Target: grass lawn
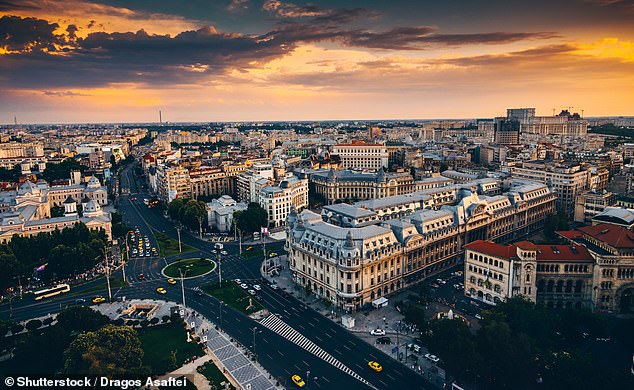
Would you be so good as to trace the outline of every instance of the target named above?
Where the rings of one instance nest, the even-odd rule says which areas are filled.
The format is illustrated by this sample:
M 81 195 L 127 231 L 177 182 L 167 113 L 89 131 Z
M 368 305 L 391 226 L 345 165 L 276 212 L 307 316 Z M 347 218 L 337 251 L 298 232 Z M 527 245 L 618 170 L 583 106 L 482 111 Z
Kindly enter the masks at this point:
M 92 293 L 103 292 L 107 297 L 107 282 L 103 276 L 98 279 L 100 283 L 97 283 L 93 286 L 89 288 L 78 291 L 71 290 L 71 291 L 68 295 L 70 296 L 79 294 Z M 127 283 L 121 278 L 115 278 L 111 277 L 110 281 L 111 289 L 114 290 L 123 286 L 127 286 Z
M 186 269 L 187 271 L 185 277 L 192 277 L 201 275 L 207 273 L 211 271 L 215 268 L 215 263 L 207 259 L 197 258 L 190 259 L 186 259 L 174 262 L 165 267 L 164 271 L 165 275 L 175 278 L 179 278 L 180 276 L 179 269 L 182 268 L 184 273 Z
M 195 356 L 203 356 L 202 346 L 195 343 L 187 343 L 185 328 L 180 324 L 169 324 L 151 327 L 139 330 L 139 335 L 144 352 L 143 363 L 150 368 L 152 373 L 159 375 L 166 373 L 181 366 L 186 359 Z
M 199 372 L 203 375 L 210 381 L 212 388 L 224 389 L 224 385 L 221 384 L 229 382 L 225 376 L 215 364 L 211 361 L 210 361 L 201 366 L 198 368 L 198 372 Z M 234 387 L 230 384 L 228 389 L 234 389 Z
M 255 298 L 250 295 L 233 281 L 228 281 L 224 280 L 222 288 L 217 284 L 209 284 L 201 287 L 203 291 L 223 301 L 227 305 L 245 314 L 251 314 L 263 309 L 263 307 Z M 246 309 L 249 305 L 249 298 L 252 298 L 253 307 L 248 310 Z
M 162 257 L 166 257 L 183 253 L 190 252 L 196 249 L 185 244 L 181 242 L 182 252 L 179 252 L 179 248 L 178 241 L 173 239 L 169 237 L 164 234 L 155 231 L 154 234 L 157 240 L 158 245 L 160 254 Z

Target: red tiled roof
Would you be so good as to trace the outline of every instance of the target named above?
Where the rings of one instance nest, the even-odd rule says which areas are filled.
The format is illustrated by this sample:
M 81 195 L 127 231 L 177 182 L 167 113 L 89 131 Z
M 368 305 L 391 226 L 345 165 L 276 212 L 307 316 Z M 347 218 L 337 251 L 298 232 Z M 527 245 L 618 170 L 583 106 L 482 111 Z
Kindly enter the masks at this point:
M 586 235 L 601 241 L 615 248 L 634 248 L 634 233 L 622 227 L 610 224 L 600 224 L 598 225 L 581 227 L 578 230 Z
M 593 258 L 587 248 L 581 245 L 537 245 L 537 261 L 593 261 Z
M 509 259 L 513 257 L 517 257 L 517 247 L 513 245 L 504 245 L 495 243 L 490 241 L 479 240 L 468 244 L 464 247 L 470 250 L 500 258 Z
M 582 233 L 577 230 L 570 230 L 568 231 L 557 231 L 556 233 L 565 238 L 570 239 L 579 238 L 583 236 Z
M 531 242 L 527 241 L 523 241 L 513 244 L 523 250 L 536 250 L 537 248 L 535 244 Z

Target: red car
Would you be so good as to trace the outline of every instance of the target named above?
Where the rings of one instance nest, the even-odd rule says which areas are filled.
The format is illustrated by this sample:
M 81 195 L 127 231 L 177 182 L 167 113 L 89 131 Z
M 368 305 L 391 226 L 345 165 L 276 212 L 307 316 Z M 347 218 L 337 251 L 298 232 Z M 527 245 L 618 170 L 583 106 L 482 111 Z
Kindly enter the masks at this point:
M 138 280 L 144 280 L 145 277 L 143 273 L 139 274 L 138 278 L 140 279 Z

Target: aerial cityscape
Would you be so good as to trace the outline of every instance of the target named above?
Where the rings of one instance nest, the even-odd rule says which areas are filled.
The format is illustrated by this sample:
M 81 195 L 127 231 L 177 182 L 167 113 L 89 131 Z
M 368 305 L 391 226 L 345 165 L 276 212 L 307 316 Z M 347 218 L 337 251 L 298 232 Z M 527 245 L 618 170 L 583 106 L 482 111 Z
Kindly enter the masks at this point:
M 191 0 L 187 2 L 131 0 L 0 0 L 0 381 L 5 388 L 210 389 L 272 390 L 285 389 L 545 389 L 634 389 L 634 4 L 623 0 L 497 1 L 367 1 Z

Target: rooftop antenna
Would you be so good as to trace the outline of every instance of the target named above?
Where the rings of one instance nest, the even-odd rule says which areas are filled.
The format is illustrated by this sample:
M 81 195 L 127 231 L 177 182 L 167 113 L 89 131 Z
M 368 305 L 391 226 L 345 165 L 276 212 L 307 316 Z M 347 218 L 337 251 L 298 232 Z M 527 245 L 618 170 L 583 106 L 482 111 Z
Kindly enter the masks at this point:
M 582 109 L 581 112 L 581 118 L 585 117 L 584 116 L 584 109 Z
M 556 109 L 557 108 L 553 107 L 553 114 L 551 115 L 555 116 Z

